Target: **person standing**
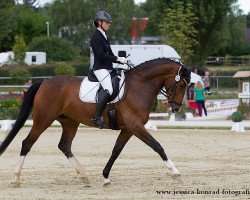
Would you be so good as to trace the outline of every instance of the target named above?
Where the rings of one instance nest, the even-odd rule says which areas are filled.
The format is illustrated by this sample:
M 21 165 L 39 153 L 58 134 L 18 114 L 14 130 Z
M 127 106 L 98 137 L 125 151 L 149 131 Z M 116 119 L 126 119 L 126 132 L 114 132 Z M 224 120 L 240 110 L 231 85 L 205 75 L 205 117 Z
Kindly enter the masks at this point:
M 207 94 L 211 94 L 211 89 L 210 91 L 211 87 L 211 80 L 209 71 L 206 71 L 205 74 L 203 81 L 204 80 L 205 87 L 205 91 Z
M 112 22 L 112 19 L 110 14 L 104 11 L 98 11 L 95 16 L 94 23 L 96 30 L 93 34 L 90 41 L 90 45 L 92 49 L 94 56 L 94 64 L 92 69 L 90 72 L 92 77 L 94 75 L 100 83 L 104 90 L 104 92 L 98 96 L 98 100 L 96 109 L 96 113 L 92 119 L 93 124 L 97 127 L 101 129 L 106 127 L 104 123 L 102 118 L 103 112 L 107 104 L 108 103 L 113 92 L 111 77 L 110 73 L 114 70 L 112 63 L 118 63 L 123 64 L 127 63 L 127 59 L 124 57 L 118 57 L 114 55 L 110 46 L 110 43 L 106 34 L 110 27 Z M 127 69 L 127 66 L 118 66 L 122 69 Z
M 194 101 L 194 83 L 190 83 L 190 84 L 187 89 L 187 100 L 190 101 Z
M 205 89 L 203 87 L 201 82 L 199 81 L 195 84 L 194 93 L 194 98 L 196 102 L 198 109 L 199 114 L 200 118 L 202 115 L 202 109 L 203 109 L 206 116 L 207 116 L 207 111 L 205 105 L 206 96 Z
M 27 79 L 25 86 L 24 84 L 23 93 L 23 97 L 24 99 L 26 95 L 29 88 L 32 84 L 32 79 Z

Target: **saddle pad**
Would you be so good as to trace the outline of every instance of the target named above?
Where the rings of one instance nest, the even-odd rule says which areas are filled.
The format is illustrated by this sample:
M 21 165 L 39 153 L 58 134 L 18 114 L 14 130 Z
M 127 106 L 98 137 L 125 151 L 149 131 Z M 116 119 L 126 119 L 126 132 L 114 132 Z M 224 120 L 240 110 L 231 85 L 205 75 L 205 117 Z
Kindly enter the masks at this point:
M 82 82 L 80 87 L 79 96 L 81 100 L 81 101 L 89 103 L 97 103 L 96 98 L 97 92 L 98 88 L 99 90 L 100 84 L 99 82 L 92 82 L 88 80 L 88 77 L 85 77 Z M 115 103 L 117 102 L 123 97 L 125 85 L 124 81 L 125 77 L 124 72 L 121 72 L 121 79 L 119 83 L 119 85 L 120 91 L 116 98 L 109 103 Z

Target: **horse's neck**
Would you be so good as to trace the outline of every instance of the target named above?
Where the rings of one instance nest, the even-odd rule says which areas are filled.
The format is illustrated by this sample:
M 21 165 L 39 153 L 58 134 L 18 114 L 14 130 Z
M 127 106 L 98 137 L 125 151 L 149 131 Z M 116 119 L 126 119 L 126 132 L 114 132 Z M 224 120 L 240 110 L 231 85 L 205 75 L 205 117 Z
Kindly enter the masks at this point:
M 159 90 L 162 85 L 164 81 L 164 78 L 166 74 L 170 74 L 171 69 L 172 70 L 170 66 L 166 65 L 166 66 L 161 65 L 158 65 L 154 66 L 150 66 L 144 69 L 140 70 L 138 70 L 138 73 L 141 74 L 142 77 L 149 82 L 153 83 Z

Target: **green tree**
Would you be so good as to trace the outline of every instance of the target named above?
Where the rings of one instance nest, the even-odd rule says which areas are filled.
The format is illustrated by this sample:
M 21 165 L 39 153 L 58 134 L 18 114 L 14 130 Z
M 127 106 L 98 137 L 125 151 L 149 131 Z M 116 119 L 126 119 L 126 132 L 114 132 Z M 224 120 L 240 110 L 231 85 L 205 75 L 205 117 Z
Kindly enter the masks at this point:
M 52 32 L 57 35 L 59 32 L 63 38 L 67 40 L 72 41 L 74 45 L 78 46 L 84 51 L 89 53 L 89 43 L 90 37 L 94 29 L 93 22 L 96 12 L 100 10 L 104 10 L 108 12 L 112 15 L 113 22 L 108 34 L 111 43 L 115 43 L 119 42 L 121 44 L 130 42 L 129 30 L 136 7 L 134 4 L 133 0 L 84 0 L 86 1 L 78 0 L 56 0 L 49 9 L 49 14 L 52 20 L 51 22 Z
M 194 53 L 194 48 L 197 43 L 196 38 L 197 30 L 194 28 L 198 20 L 195 16 L 192 11 L 193 7 L 191 3 L 187 3 L 184 7 L 184 3 L 180 1 L 177 1 L 176 4 L 175 9 L 169 9 L 171 8 L 166 9 L 164 19 L 163 17 L 163 22 L 159 25 L 160 29 L 160 32 L 163 38 L 165 43 L 175 48 L 182 58 L 182 59 L 186 64 L 190 63 L 192 57 Z
M 228 15 L 231 10 L 231 5 L 237 0 L 209 0 L 211 1 L 203 0 L 191 0 L 195 8 L 195 14 L 199 19 L 196 29 L 198 30 L 197 38 L 198 44 L 195 49 L 195 53 L 196 57 L 194 61 L 198 64 L 203 64 L 207 57 L 214 54 L 220 50 L 220 51 L 226 48 L 229 37 L 228 20 Z
M 247 28 L 250 28 L 250 11 L 246 16 L 246 24 Z
M 0 10 L 3 10 L 7 8 L 11 7 L 15 5 L 15 0 L 0 0 Z
M 193 4 L 194 9 L 194 13 L 197 18 L 198 16 L 198 22 L 195 27 L 198 32 L 196 36 L 196 41 L 198 42 L 194 49 L 194 53 L 193 62 L 197 64 L 203 64 L 209 55 L 212 55 L 219 51 L 223 51 L 227 46 L 227 42 L 229 38 L 228 15 L 231 10 L 232 4 L 238 0 L 184 0 L 186 6 L 188 2 Z M 176 9 L 175 0 L 147 0 L 145 4 L 141 7 L 147 10 L 151 10 L 151 16 L 149 16 L 149 27 L 152 35 L 155 34 L 160 34 L 157 30 L 158 24 L 164 23 L 165 11 L 167 8 Z
M 227 52 L 222 52 L 222 56 L 223 55 L 226 53 L 227 53 L 231 55 L 237 56 L 241 55 L 245 53 L 245 49 L 246 45 L 245 39 L 246 19 L 245 15 L 242 14 L 242 10 L 240 10 L 238 6 L 234 7 L 233 7 L 231 12 L 229 13 L 228 17 L 229 37 L 227 44 L 227 48 L 225 51 Z
M 13 50 L 13 51 L 15 55 L 15 56 L 14 60 L 19 64 L 23 64 L 25 59 L 26 52 L 28 49 L 22 36 L 16 36 L 15 39 L 15 43 L 12 50 Z
M 8 22 L 10 21 L 8 17 L 8 12 L 15 4 L 14 0 L 0 0 L 0 31 L 1 29 L 0 36 L 0 52 L 6 50 L 6 48 L 7 46 L 9 51 L 10 50 L 13 44 L 13 42 L 11 46 L 9 43 L 10 39 L 9 39 L 8 35 L 11 29 L 11 24 Z
M 2 51 L 6 51 L 11 50 L 14 43 L 15 36 L 18 35 L 23 35 L 25 42 L 28 44 L 32 39 L 34 37 L 42 35 L 46 35 L 46 21 L 48 21 L 48 17 L 43 14 L 43 13 L 36 11 L 35 11 L 30 7 L 29 7 L 22 5 L 14 5 L 16 6 L 9 7 L 3 10 L 0 10 L 1 11 L 0 20 L 0 27 L 1 31 L 0 36 L 0 50 Z
M 70 61 L 78 59 L 80 54 L 80 50 L 72 45 L 72 43 L 63 39 L 59 38 L 55 36 L 49 37 L 43 36 L 41 37 L 37 37 L 32 40 L 29 44 L 29 50 L 32 51 L 39 51 L 46 52 L 47 62 L 53 61 Z
M 160 30 L 158 26 L 160 24 L 163 22 L 164 14 L 167 8 L 171 8 L 171 0 L 147 0 L 145 3 L 141 4 L 140 8 L 145 12 L 145 16 L 149 18 L 149 21 L 145 30 L 145 35 L 152 36 L 159 36 L 160 34 Z
M 37 1 L 39 0 L 23 0 L 23 4 L 28 6 L 32 7 L 34 7 L 32 6 L 37 7 L 39 2 Z

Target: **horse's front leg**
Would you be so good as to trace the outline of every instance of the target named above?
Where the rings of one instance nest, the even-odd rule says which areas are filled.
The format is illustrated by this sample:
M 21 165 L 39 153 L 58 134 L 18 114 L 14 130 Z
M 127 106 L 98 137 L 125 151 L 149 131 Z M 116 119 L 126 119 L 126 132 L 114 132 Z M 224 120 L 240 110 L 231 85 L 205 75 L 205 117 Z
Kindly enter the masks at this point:
M 172 173 L 172 175 L 177 176 L 181 175 L 180 174 L 179 170 L 175 167 L 174 163 L 168 158 L 163 148 L 162 147 L 152 136 L 144 127 L 142 124 L 140 124 L 136 126 L 135 130 L 134 135 L 141 140 L 146 144 L 149 146 L 156 152 L 160 155 L 167 167 Z
M 103 171 L 104 181 L 104 186 L 110 184 L 109 175 L 111 169 L 115 161 L 118 157 L 124 147 L 129 139 L 131 138 L 132 134 L 131 134 L 124 130 L 122 130 L 119 135 L 116 142 L 112 152 L 112 154 L 110 158 Z

